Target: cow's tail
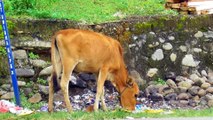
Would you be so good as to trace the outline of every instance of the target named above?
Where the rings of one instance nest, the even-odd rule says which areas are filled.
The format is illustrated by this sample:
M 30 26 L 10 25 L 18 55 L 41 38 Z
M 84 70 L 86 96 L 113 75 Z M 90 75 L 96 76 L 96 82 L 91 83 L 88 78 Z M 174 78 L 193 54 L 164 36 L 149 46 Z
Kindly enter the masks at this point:
M 59 78 L 62 71 L 62 65 L 61 61 L 60 52 L 57 42 L 57 35 L 55 35 L 55 37 L 54 35 L 52 39 L 51 52 L 51 61 L 53 66 L 52 75 L 52 79 L 51 77 L 53 84 L 54 90 L 56 93 L 59 89 L 60 91 L 60 82 Z

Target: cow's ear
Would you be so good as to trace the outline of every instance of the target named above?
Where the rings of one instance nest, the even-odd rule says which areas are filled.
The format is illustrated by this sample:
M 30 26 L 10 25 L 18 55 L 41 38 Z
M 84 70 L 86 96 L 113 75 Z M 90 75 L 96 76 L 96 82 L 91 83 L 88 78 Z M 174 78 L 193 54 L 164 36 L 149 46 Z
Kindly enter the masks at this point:
M 132 77 L 128 77 L 127 84 L 130 88 L 131 86 L 132 88 L 134 81 Z

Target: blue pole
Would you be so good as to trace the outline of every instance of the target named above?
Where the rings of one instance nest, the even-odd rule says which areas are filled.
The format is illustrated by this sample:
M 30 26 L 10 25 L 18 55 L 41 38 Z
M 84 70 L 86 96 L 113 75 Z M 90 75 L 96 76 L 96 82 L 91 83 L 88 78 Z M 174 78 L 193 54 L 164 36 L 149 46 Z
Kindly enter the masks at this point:
M 10 70 L 10 74 L 12 79 L 12 83 L 14 91 L 15 98 L 16 102 L 16 105 L 21 106 L 19 92 L 19 88 L 17 82 L 16 72 L 15 70 L 14 61 L 11 48 L 10 39 L 8 30 L 6 20 L 4 8 L 3 2 L 4 1 L 0 0 L 0 13 L 2 25 L 3 35 L 4 33 L 5 45 L 7 53 L 9 66 Z

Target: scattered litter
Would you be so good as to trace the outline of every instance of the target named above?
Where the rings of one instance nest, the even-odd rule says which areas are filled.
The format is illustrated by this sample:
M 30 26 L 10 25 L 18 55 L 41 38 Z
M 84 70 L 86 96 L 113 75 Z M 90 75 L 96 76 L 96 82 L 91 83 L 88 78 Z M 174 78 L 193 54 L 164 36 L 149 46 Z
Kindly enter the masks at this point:
M 170 110 L 158 109 L 153 109 L 144 105 L 140 104 L 137 104 L 134 111 L 132 112 L 134 113 L 138 113 L 143 112 L 153 114 L 159 113 L 166 114 L 173 114 L 174 112 Z
M 147 113 L 151 113 L 155 114 L 156 113 L 161 113 L 165 111 L 162 109 L 149 109 L 144 111 Z
M 144 111 L 150 109 L 150 108 L 142 104 L 138 104 L 135 106 L 135 110 L 132 112 L 135 113 L 146 112 Z
M 15 113 L 19 116 L 22 116 L 31 114 L 35 111 L 32 111 L 28 109 L 25 109 L 21 110 L 16 112 L 18 113 Z
M 0 100 L 0 113 L 5 113 L 9 112 L 15 114 L 19 116 L 26 115 L 33 113 L 35 111 L 32 111 L 28 109 L 23 109 L 22 107 L 16 106 L 15 105 L 15 104 L 10 102 L 6 100 Z
M 17 110 L 22 110 L 23 108 L 16 106 L 15 105 L 15 104 L 10 102 L 6 100 L 0 100 L 0 113 L 3 113 L 10 112 L 10 110 L 14 112 L 19 111 Z
M 40 109 L 40 111 L 45 112 L 49 111 L 48 110 L 48 106 L 46 105 L 47 106 L 42 106 Z

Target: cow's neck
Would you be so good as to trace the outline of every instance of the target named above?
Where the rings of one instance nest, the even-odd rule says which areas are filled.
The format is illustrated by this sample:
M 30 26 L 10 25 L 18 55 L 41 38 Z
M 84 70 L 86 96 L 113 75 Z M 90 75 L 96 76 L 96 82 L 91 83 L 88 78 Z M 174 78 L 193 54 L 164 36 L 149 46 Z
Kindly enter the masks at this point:
M 125 67 L 124 65 L 124 67 L 120 68 L 121 69 L 117 71 L 114 77 L 115 77 L 115 82 L 117 91 L 120 93 L 122 91 L 124 90 L 122 89 L 125 89 L 127 85 L 128 73 Z

